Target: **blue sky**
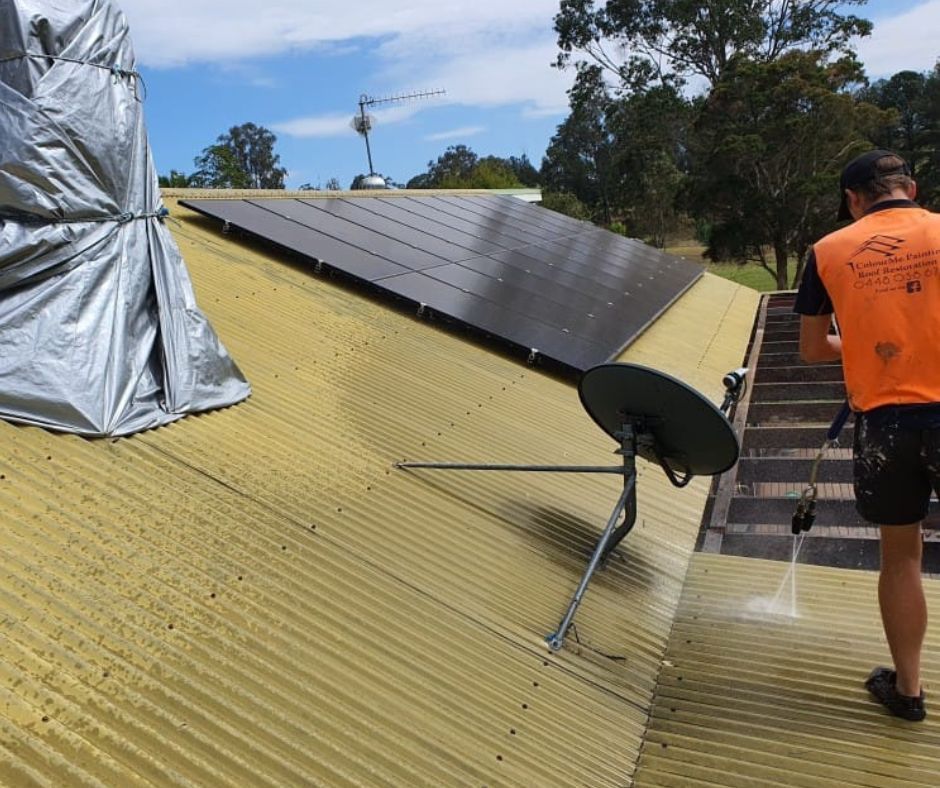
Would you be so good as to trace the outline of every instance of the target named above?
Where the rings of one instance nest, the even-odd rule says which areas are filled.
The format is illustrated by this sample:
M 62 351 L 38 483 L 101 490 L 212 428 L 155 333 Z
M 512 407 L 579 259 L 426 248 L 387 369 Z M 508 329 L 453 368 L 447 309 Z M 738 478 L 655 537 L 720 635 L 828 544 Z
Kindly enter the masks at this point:
M 379 96 L 405 91 L 444 88 L 446 97 L 393 106 L 374 112 L 377 124 L 371 139 L 376 170 L 401 182 L 419 173 L 449 145 L 465 143 L 481 154 L 528 155 L 537 167 L 550 137 L 566 113 L 566 91 L 572 75 L 549 67 L 556 52 L 552 23 L 558 0 L 476 0 L 471 4 L 421 0 L 355 0 L 344 4 L 319 0 L 194 0 L 119 0 L 129 19 L 139 62 L 148 87 L 147 120 L 158 171 L 191 170 L 193 157 L 231 126 L 250 121 L 269 127 L 278 134 L 277 150 L 289 171 L 288 186 L 323 183 L 336 176 L 344 187 L 367 166 L 363 141 L 348 127 L 361 93 Z M 940 0 L 873 0 L 859 12 L 875 22 L 875 34 L 858 46 L 870 76 L 888 75 L 904 68 L 927 70 L 940 53 Z

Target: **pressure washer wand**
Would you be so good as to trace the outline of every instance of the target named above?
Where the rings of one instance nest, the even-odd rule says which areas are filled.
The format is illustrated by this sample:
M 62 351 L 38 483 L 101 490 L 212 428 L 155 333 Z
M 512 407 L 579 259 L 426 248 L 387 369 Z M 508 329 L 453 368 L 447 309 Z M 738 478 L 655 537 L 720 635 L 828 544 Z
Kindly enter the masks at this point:
M 838 438 L 852 412 L 846 400 L 828 430 L 825 441 L 814 459 L 811 469 L 809 482 L 804 489 L 791 522 L 791 532 L 796 535 L 810 530 L 815 521 L 816 511 L 816 503 L 818 491 L 817 480 L 820 466 L 828 450 L 838 446 Z

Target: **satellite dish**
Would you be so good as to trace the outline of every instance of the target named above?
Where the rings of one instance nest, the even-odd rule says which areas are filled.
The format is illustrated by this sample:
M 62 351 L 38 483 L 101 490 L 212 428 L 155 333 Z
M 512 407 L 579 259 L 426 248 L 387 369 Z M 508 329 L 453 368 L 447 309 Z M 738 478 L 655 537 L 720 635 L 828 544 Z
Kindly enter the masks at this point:
M 675 487 L 684 487 L 695 475 L 718 475 L 733 466 L 739 456 L 740 444 L 726 414 L 741 394 L 745 370 L 738 370 L 731 385 L 725 380 L 727 392 L 721 410 L 693 388 L 662 372 L 633 364 L 609 363 L 589 369 L 578 384 L 581 404 L 598 426 L 619 443 L 620 466 L 538 466 L 411 462 L 398 463 L 395 467 L 464 470 L 597 473 L 622 475 L 624 486 L 577 589 L 556 631 L 545 637 L 552 651 L 559 650 L 593 574 L 602 566 L 612 551 L 631 530 L 636 520 L 636 455 L 659 464 Z
M 368 114 L 364 115 L 358 114 L 353 116 L 350 123 L 350 127 L 359 134 L 364 135 L 371 131 L 375 124 L 375 120 L 374 116 Z
M 729 469 L 737 460 L 740 448 L 738 440 L 726 416 L 712 403 L 686 384 L 664 373 L 637 365 L 611 363 L 592 368 L 584 374 L 579 384 L 579 394 L 583 407 L 602 429 L 619 442 L 618 434 L 627 415 L 641 426 L 643 439 L 638 440 L 637 452 L 643 458 L 693 476 L 719 474 Z

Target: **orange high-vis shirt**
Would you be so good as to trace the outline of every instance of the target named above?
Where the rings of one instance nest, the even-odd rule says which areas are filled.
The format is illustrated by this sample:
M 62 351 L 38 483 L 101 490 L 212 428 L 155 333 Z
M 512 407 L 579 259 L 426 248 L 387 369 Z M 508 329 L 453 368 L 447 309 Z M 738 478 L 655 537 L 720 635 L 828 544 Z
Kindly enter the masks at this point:
M 833 303 L 842 338 L 844 375 L 850 406 L 857 411 L 865 411 L 889 404 L 940 403 L 940 216 L 919 208 L 907 207 L 878 210 L 819 241 L 814 247 L 819 276 Z

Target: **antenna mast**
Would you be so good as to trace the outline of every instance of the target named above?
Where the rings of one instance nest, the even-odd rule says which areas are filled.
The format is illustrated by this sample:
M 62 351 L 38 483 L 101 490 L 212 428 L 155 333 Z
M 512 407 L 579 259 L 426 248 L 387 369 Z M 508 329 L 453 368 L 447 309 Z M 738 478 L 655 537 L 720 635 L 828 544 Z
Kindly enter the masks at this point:
M 369 132 L 374 125 L 375 120 L 373 116 L 367 114 L 365 109 L 381 104 L 399 103 L 430 98 L 447 94 L 445 90 L 441 89 L 399 94 L 376 98 L 365 94 L 361 94 L 358 102 L 359 112 L 352 120 L 352 128 L 364 137 L 366 147 L 369 169 L 369 176 L 375 176 L 375 174 L 369 138 Z

